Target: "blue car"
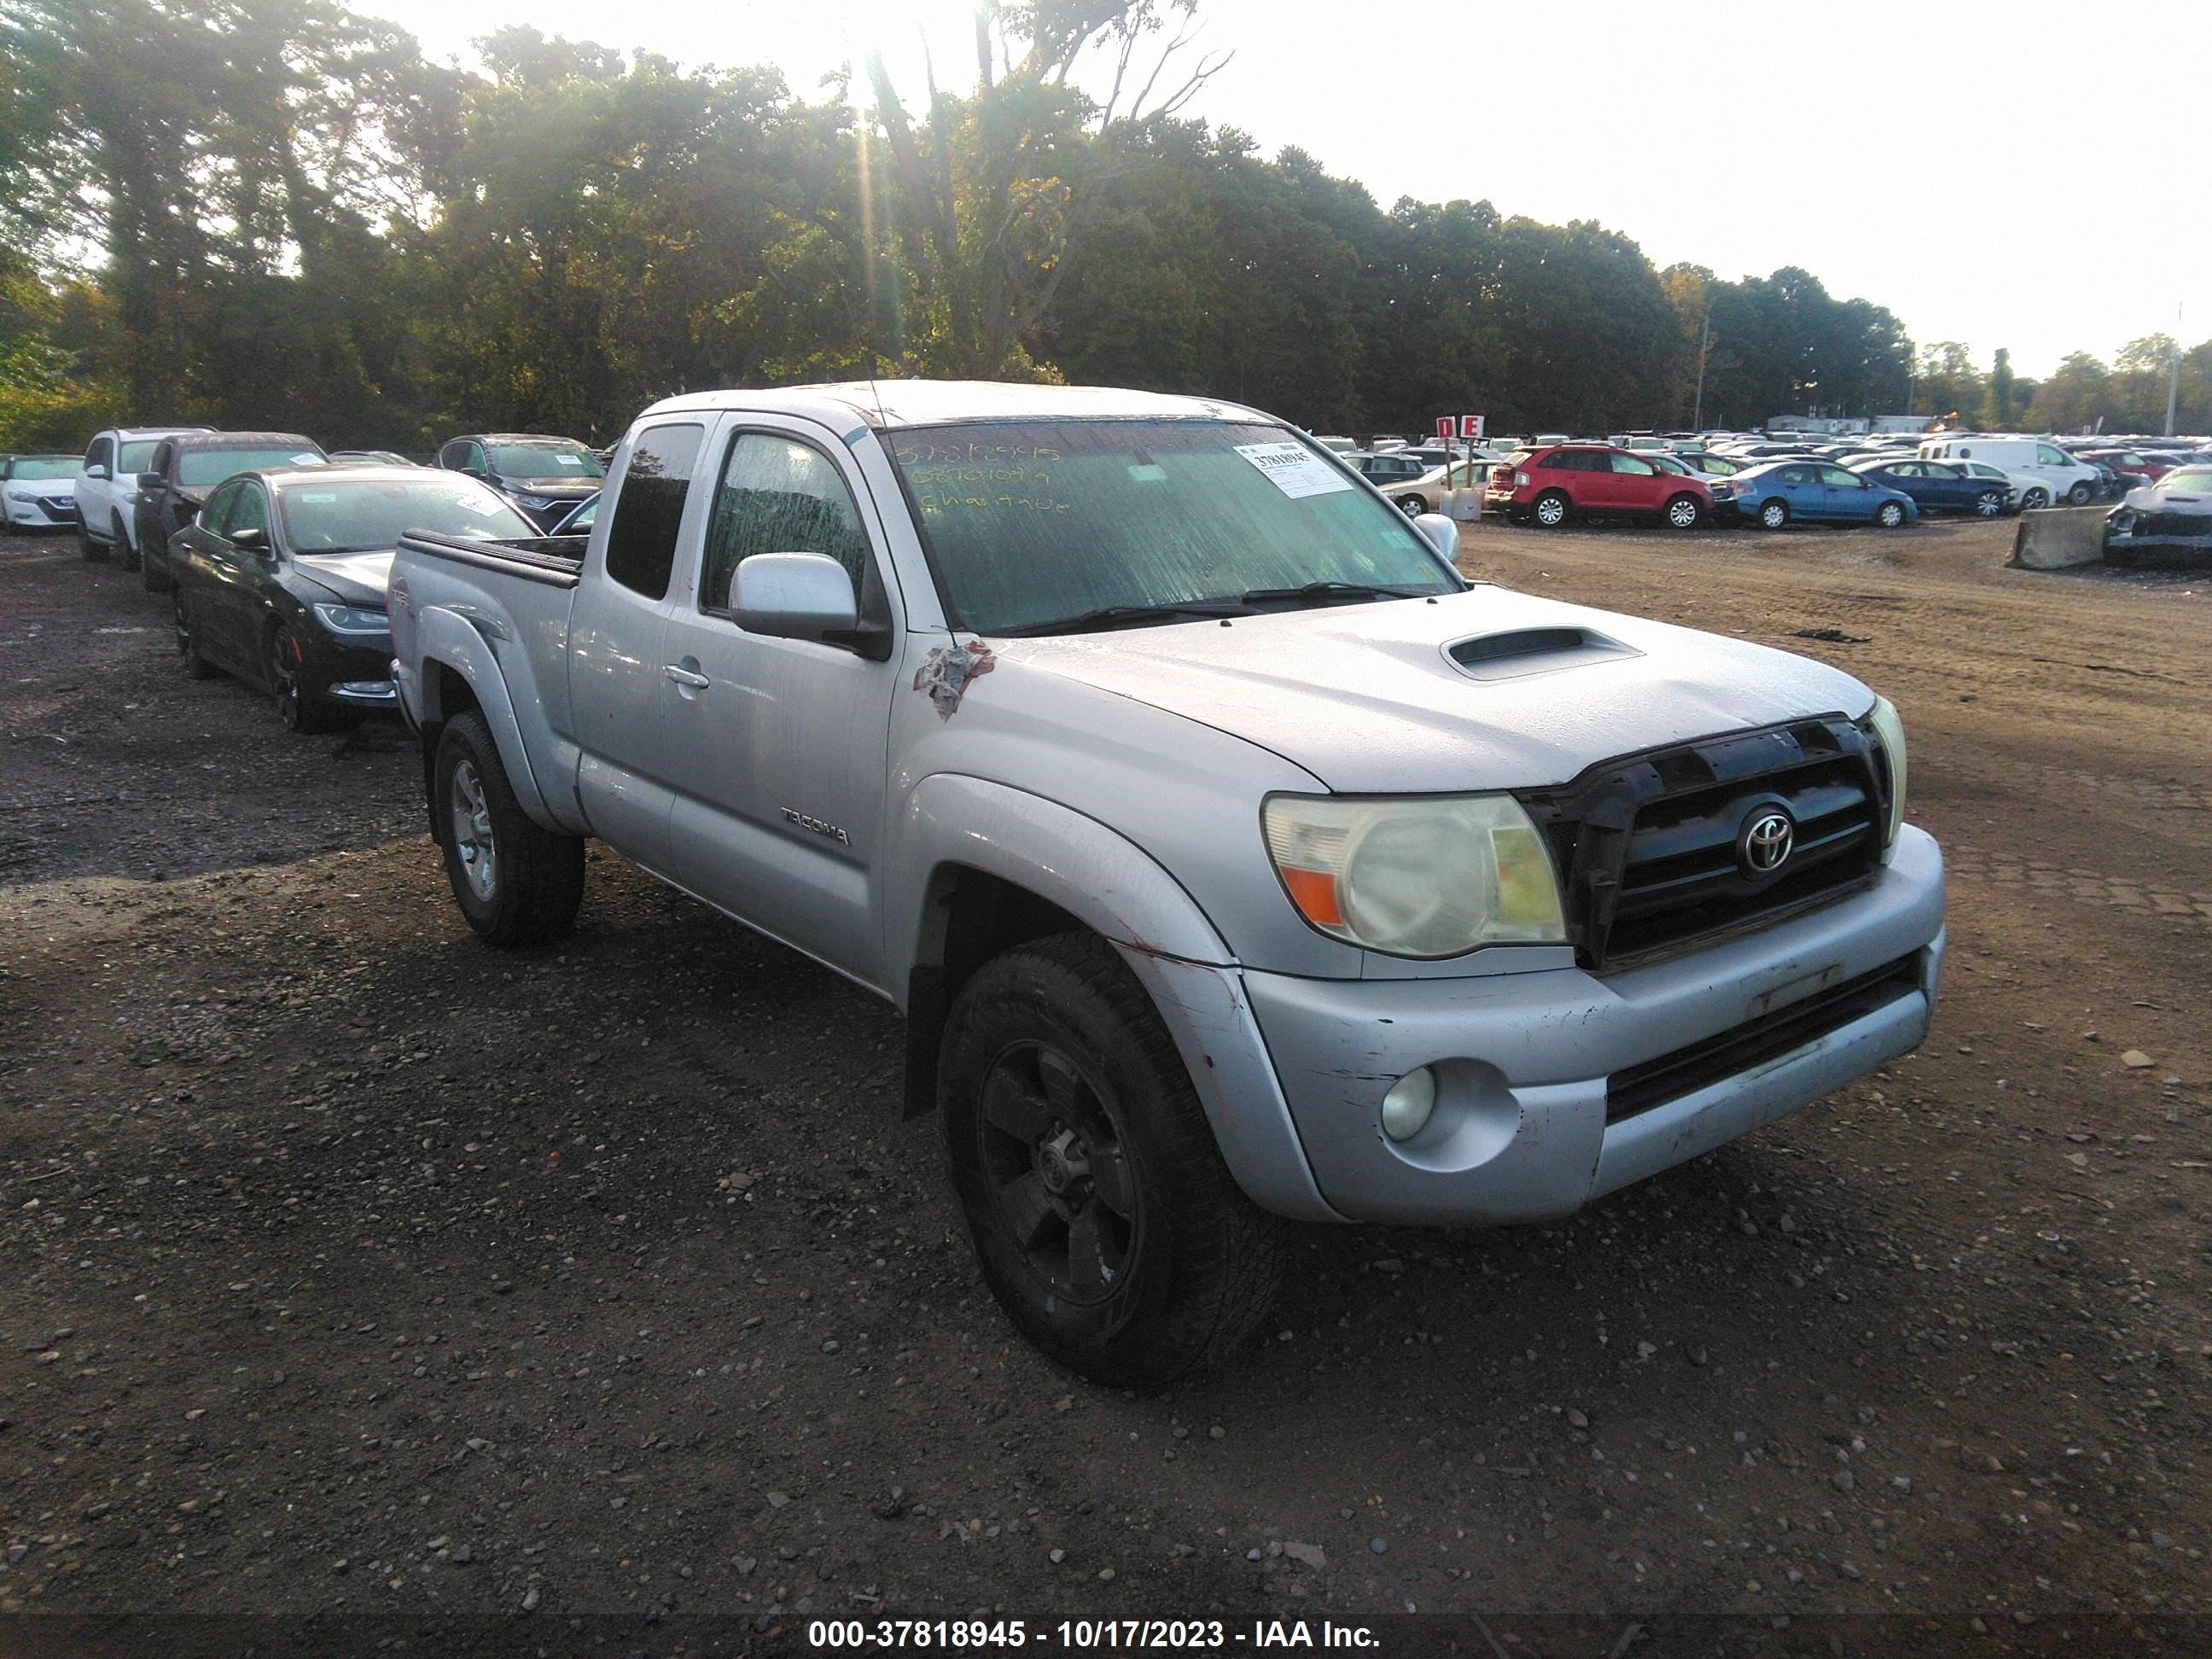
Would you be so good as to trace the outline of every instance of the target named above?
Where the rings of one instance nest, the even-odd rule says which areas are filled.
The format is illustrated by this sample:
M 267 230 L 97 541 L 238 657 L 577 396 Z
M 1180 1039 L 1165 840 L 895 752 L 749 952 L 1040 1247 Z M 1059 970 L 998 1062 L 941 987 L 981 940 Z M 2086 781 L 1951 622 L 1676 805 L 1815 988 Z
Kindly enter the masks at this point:
M 1891 529 L 1916 520 L 1918 510 L 1911 497 L 1829 462 L 1796 458 L 1747 468 L 1731 479 L 1737 490 L 1733 504 L 1738 514 L 1770 530 L 1778 530 L 1795 520 L 1832 523 L 1872 523 Z
M 1849 469 L 1877 485 L 1908 495 L 1923 512 L 1966 512 L 1984 518 L 1996 518 L 2006 510 L 2008 491 L 2002 483 L 1969 475 L 1961 465 L 1911 458 L 1887 458 L 1851 465 Z

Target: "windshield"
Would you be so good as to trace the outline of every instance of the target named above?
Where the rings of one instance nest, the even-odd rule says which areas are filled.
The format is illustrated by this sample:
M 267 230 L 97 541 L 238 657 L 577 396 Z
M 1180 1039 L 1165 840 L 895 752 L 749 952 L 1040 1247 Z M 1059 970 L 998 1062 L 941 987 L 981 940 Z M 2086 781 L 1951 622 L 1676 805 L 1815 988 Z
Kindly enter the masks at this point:
M 178 483 L 181 488 L 204 489 L 236 473 L 268 468 L 325 465 L 325 459 L 316 451 L 295 444 L 272 447 L 193 448 L 182 451 L 178 460 Z
M 293 484 L 281 490 L 280 501 L 287 542 L 294 553 L 306 555 L 384 550 L 395 547 L 403 532 L 412 530 L 482 539 L 531 538 L 538 532 L 495 492 L 471 481 L 450 477 L 402 482 L 349 477 L 335 471 L 329 479 Z
M 914 507 L 953 624 L 986 633 L 1054 632 L 1094 611 L 1212 603 L 1237 611 L 1248 593 L 1331 583 L 1441 594 L 1462 585 L 1399 511 L 1375 497 L 1333 462 L 1279 428 L 1260 422 L 1154 419 L 991 422 L 908 429 L 886 437 Z
M 81 474 L 83 465 L 82 458 L 75 456 L 62 457 L 17 456 L 7 466 L 7 477 L 19 480 L 74 478 Z
M 490 470 L 497 477 L 531 479 L 594 480 L 603 476 L 603 470 L 596 455 L 575 444 L 496 444 L 488 446 Z

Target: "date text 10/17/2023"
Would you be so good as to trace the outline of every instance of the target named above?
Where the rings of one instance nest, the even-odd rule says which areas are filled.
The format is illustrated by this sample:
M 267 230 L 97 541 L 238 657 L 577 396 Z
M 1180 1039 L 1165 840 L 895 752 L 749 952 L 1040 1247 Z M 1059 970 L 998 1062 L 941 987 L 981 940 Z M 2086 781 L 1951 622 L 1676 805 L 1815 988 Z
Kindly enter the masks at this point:
M 1050 1650 L 1334 1648 L 1373 1650 L 1381 1645 L 1377 1635 L 1367 1626 L 1301 1620 L 1255 1620 L 1241 1625 L 1217 1620 L 1066 1620 L 1037 1623 L 1024 1620 L 812 1620 L 806 1626 L 807 1644 L 811 1649 L 1017 1649 L 1033 1647 Z

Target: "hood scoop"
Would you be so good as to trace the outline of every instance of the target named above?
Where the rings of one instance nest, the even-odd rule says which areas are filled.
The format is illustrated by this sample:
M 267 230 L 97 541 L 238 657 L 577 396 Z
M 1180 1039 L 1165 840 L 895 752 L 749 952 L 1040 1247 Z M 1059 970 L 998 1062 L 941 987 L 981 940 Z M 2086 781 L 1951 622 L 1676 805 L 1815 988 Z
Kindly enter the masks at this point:
M 1522 629 L 1467 638 L 1443 647 L 1444 655 L 1462 674 L 1481 682 L 1510 679 L 1612 659 L 1636 658 L 1643 653 L 1615 639 L 1580 625 Z

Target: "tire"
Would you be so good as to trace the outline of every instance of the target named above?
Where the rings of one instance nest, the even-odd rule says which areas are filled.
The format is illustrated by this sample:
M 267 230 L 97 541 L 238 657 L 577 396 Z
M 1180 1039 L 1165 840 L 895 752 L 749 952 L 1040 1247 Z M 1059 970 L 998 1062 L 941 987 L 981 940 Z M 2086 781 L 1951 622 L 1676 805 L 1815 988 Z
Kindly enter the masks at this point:
M 2048 507 L 2051 499 L 2048 491 L 2039 487 L 2029 489 L 2023 496 L 2022 511 Z
M 1067 934 L 1024 944 L 983 965 L 957 996 L 945 1025 L 938 1094 L 948 1168 L 985 1280 L 1014 1325 L 1049 1358 L 1091 1381 L 1119 1386 L 1157 1386 L 1216 1361 L 1249 1337 L 1265 1316 L 1283 1275 L 1287 1225 L 1252 1204 L 1229 1175 L 1176 1048 L 1142 988 L 1109 945 L 1089 934 Z
M 1976 497 L 1973 508 L 1976 514 L 1984 519 L 1993 519 L 2002 515 L 2005 509 L 2006 499 L 2004 492 L 1986 489 Z
M 1876 522 L 1881 528 L 1895 529 L 1900 527 L 1905 520 L 1905 510 L 1901 505 L 1893 501 L 1881 503 L 1876 513 Z
M 1566 524 L 1572 513 L 1571 502 L 1563 492 L 1554 489 L 1547 491 L 1536 497 L 1532 507 L 1532 520 L 1540 527 L 1550 529 L 1559 528 Z
M 1688 494 L 1681 494 L 1670 498 L 1662 508 L 1662 523 L 1667 527 L 1680 531 L 1686 531 L 1697 528 L 1704 515 L 1697 498 Z
M 139 569 L 140 560 L 131 544 L 127 529 L 118 516 L 113 522 L 113 543 L 118 564 L 123 570 L 129 572 Z
M 2067 499 L 2070 505 L 2076 507 L 2087 506 L 2093 500 L 2094 492 L 2086 481 L 2077 481 L 2068 489 Z
M 319 735 L 338 729 L 347 722 L 341 712 L 331 708 L 320 695 L 321 686 L 313 681 L 305 665 L 305 652 L 295 630 L 287 623 L 274 629 L 269 638 L 267 670 L 278 715 L 289 730 L 300 735 Z
M 1399 499 L 1397 504 L 1409 519 L 1419 516 L 1431 510 L 1425 499 L 1417 495 L 1409 495 Z
M 173 616 L 177 647 L 188 678 L 194 680 L 208 680 L 217 677 L 219 671 L 200 653 L 183 592 L 173 590 Z
M 76 529 L 81 556 L 86 562 L 106 562 L 109 556 L 107 548 L 94 538 L 86 524 L 81 520 Z
M 495 744 L 481 716 L 471 710 L 447 720 L 439 737 L 433 775 L 432 823 L 457 902 L 471 928 L 491 945 L 510 947 L 542 944 L 567 933 L 580 905 L 585 877 L 584 840 L 545 830 L 529 818 L 514 795 Z
M 1780 499 L 1772 499 L 1763 503 L 1759 512 L 1758 520 L 1762 528 L 1771 531 L 1778 531 L 1786 526 L 1790 521 L 1790 514 L 1788 504 Z

